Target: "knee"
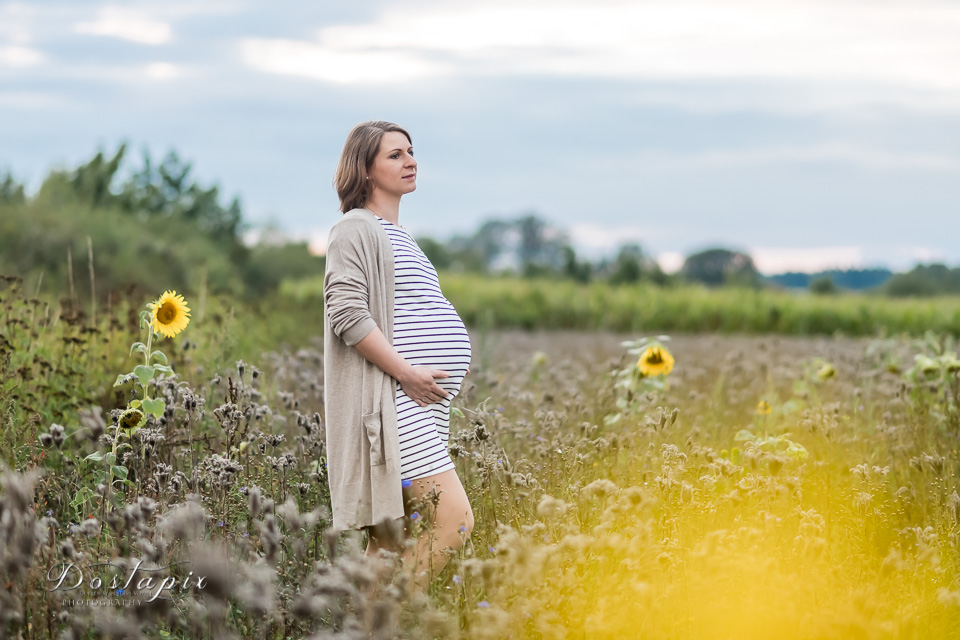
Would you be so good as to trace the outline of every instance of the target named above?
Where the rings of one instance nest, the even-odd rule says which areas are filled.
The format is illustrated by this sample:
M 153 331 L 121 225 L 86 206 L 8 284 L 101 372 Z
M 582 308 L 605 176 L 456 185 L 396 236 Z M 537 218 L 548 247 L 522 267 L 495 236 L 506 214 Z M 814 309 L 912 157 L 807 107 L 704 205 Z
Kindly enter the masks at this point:
M 474 519 L 472 511 L 468 503 L 465 511 L 455 514 L 450 514 L 447 527 L 449 527 L 443 535 L 445 545 L 458 550 L 470 536 L 474 527 Z

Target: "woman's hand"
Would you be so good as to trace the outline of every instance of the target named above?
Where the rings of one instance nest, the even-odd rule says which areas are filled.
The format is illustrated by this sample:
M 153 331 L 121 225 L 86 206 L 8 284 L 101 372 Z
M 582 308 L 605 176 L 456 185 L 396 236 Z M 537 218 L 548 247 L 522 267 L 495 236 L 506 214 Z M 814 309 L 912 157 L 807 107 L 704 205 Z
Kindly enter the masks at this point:
M 402 389 L 407 396 L 417 404 L 422 407 L 448 397 L 448 392 L 435 383 L 435 379 L 451 377 L 449 373 L 445 371 L 419 366 L 412 366 L 404 377 L 398 379 Z

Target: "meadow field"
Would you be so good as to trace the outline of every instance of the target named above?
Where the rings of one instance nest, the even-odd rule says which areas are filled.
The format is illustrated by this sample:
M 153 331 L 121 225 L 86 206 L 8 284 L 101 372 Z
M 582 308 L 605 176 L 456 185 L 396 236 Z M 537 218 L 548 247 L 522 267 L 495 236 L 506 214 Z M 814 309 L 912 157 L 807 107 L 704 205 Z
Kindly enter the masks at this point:
M 836 295 L 814 295 L 804 291 L 781 291 L 743 287 L 711 288 L 691 283 L 665 287 L 644 282 L 620 285 L 599 281 L 587 284 L 553 278 L 525 278 L 449 272 L 440 274 L 445 296 L 452 302 L 469 327 L 544 329 L 574 329 L 586 331 L 639 332 L 669 328 L 674 331 L 734 334 L 774 333 L 789 335 L 825 335 L 872 336 L 880 333 L 921 335 L 928 331 L 960 336 L 960 296 L 893 298 L 878 294 L 847 292 Z M 289 297 L 302 301 L 322 301 L 322 277 L 285 281 L 280 288 Z
M 474 508 L 474 533 L 423 596 L 409 593 L 392 557 L 365 558 L 359 534 L 331 533 L 322 421 L 323 357 L 319 329 L 280 308 L 266 314 L 221 298 L 189 299 L 194 317 L 176 338 L 148 338 L 138 315 L 149 300 L 119 299 L 104 309 L 31 298 L 15 277 L 0 283 L 0 455 L 5 466 L 0 491 L 0 635 L 26 638 L 666 638 L 703 639 L 951 638 L 960 636 L 960 369 L 954 332 L 944 329 L 860 336 L 743 335 L 733 324 L 660 338 L 675 364 L 666 375 L 641 375 L 639 355 L 624 344 L 656 333 L 504 329 L 496 321 L 471 321 L 474 361 L 453 417 L 450 451 Z M 422 516 L 409 524 L 420 537 L 431 533 Z

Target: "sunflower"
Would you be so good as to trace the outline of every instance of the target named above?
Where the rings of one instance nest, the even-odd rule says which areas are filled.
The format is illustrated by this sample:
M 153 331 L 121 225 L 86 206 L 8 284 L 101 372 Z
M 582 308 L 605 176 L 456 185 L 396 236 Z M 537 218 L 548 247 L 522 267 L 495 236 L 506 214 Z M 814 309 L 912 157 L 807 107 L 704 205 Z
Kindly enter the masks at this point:
M 756 408 L 756 414 L 766 415 L 770 414 L 772 410 L 770 405 L 766 400 L 761 400 L 758 404 Z
M 182 295 L 178 295 L 175 291 L 166 291 L 157 301 L 147 304 L 151 314 L 151 328 L 154 333 L 161 333 L 167 337 L 174 337 L 187 327 L 190 317 L 190 310 Z
M 121 415 L 118 422 L 119 426 L 124 429 L 135 429 L 142 421 L 144 416 L 143 412 L 135 408 L 128 408 Z
M 666 349 L 661 346 L 649 346 L 641 355 L 636 366 L 644 377 L 669 374 L 673 367 L 674 363 L 674 358 Z

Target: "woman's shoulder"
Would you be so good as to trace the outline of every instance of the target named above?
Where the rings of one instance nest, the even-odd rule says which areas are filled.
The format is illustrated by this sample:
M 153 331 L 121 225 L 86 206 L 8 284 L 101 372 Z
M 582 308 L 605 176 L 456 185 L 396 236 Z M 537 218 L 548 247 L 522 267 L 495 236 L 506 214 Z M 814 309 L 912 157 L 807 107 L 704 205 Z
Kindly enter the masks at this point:
M 338 221 L 331 228 L 331 236 L 343 234 L 352 234 L 375 235 L 380 227 L 374 215 L 366 209 L 358 208 L 344 213 Z

